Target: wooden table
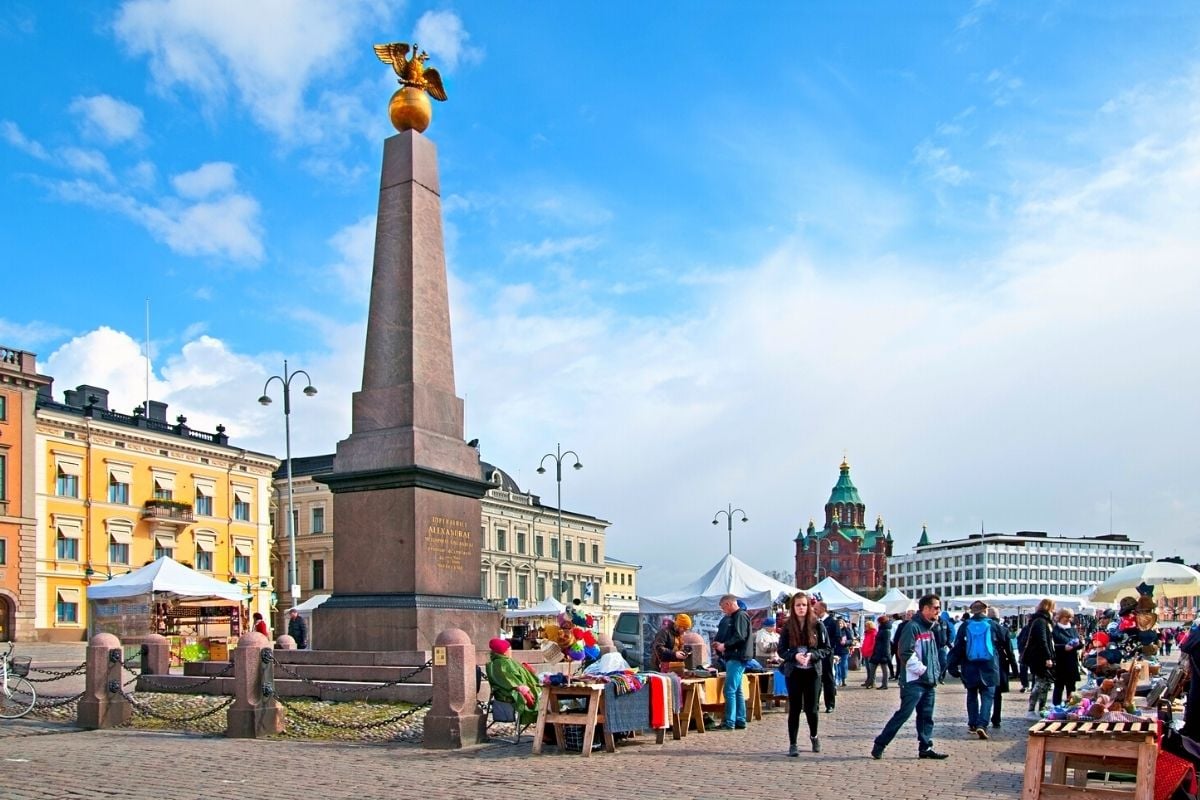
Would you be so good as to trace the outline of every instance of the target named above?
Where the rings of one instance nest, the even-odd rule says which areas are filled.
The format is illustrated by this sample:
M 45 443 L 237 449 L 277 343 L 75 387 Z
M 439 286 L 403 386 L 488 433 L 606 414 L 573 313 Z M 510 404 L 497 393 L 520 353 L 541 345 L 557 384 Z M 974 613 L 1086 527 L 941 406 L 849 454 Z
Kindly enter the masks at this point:
M 773 697 L 773 692 L 763 692 L 763 682 L 773 683 L 774 677 L 774 671 L 749 671 L 744 674 L 749 682 L 747 698 L 747 720 L 762 720 L 763 710 L 763 696 Z
M 673 738 L 679 739 L 687 735 L 691 722 L 695 721 L 697 733 L 706 733 L 703 717 L 703 696 L 705 683 L 714 678 L 691 678 L 683 677 L 681 681 L 681 706 L 679 713 L 675 715 L 672 722 Z
M 605 723 L 604 708 L 604 684 L 575 684 L 563 686 L 543 686 L 542 701 L 538 715 L 532 749 L 533 754 L 541 754 L 546 724 L 552 724 L 559 752 L 565 752 L 565 725 L 582 725 L 584 729 L 581 756 L 590 757 L 597 725 Z M 568 713 L 561 710 L 560 703 L 579 698 L 586 700 L 586 713 Z M 615 752 L 615 743 L 611 731 L 604 725 L 602 732 L 605 752 Z
M 1156 723 L 1153 719 L 1129 723 L 1110 723 L 1086 721 L 1045 721 L 1034 724 L 1029 731 L 1022 796 L 1023 800 L 1039 800 L 1043 798 L 1065 798 L 1154 800 L 1154 775 L 1157 756 Z M 1088 769 L 1130 773 L 1136 776 L 1133 792 L 1111 789 L 1086 789 Z M 1045 780 L 1045 758 L 1048 753 L 1053 755 L 1049 781 Z M 1074 769 L 1073 785 L 1066 785 L 1067 769 Z

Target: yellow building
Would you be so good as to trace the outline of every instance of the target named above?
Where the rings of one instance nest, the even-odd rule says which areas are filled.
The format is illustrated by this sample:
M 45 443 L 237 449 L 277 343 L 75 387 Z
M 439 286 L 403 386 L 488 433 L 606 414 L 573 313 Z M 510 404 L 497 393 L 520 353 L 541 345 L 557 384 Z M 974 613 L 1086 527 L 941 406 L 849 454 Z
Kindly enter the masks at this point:
M 605 577 L 602 589 L 602 621 L 600 630 L 607 632 L 612 630 L 619 615 L 624 612 L 638 613 L 637 573 L 642 566 L 614 558 L 610 556 L 605 556 Z
M 272 595 L 270 504 L 272 474 L 280 462 L 274 457 L 232 447 L 222 425 L 213 433 L 189 429 L 183 415 L 168 423 L 165 404 L 154 401 L 128 415 L 108 409 L 108 391 L 96 387 L 82 386 L 66 392 L 63 403 L 53 401 L 47 388 L 37 402 L 35 475 L 38 530 L 32 604 L 36 610 L 33 635 L 39 640 L 74 641 L 87 638 L 87 587 L 126 573 L 165 555 L 216 579 L 240 585 L 252 597 L 250 609 L 270 618 Z

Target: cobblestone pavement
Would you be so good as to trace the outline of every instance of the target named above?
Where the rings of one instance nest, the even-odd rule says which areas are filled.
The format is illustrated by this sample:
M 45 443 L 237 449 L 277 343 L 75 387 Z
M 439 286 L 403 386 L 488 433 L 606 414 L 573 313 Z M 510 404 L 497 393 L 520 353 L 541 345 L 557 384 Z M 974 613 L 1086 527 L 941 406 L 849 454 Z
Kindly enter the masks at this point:
M 592 798 L 623 792 L 635 797 L 659 794 L 682 798 L 776 798 L 802 794 L 817 798 L 853 796 L 854 800 L 954 800 L 958 798 L 1016 798 L 1020 793 L 1025 746 L 1024 694 L 1006 695 L 1011 717 L 990 741 L 979 741 L 965 731 L 965 691 L 956 683 L 939 689 L 934 745 L 951 756 L 947 761 L 917 760 L 914 726 L 907 724 L 880 762 L 870 759 L 871 741 L 898 704 L 897 690 L 842 689 L 835 714 L 821 714 L 822 754 L 809 753 L 802 721 L 802 756 L 786 758 L 786 718 L 782 710 L 773 711 L 744 731 L 695 734 L 658 746 L 650 736 L 620 745 L 616 754 L 532 756 L 528 737 L 519 745 L 495 743 L 457 752 L 435 752 L 404 744 L 354 744 L 285 740 L 234 740 L 218 737 L 128 730 L 82 731 L 63 724 L 21 720 L 0 722 L 0 798 L 7 800 L 80 797 L 230 800 L 298 793 L 323 800 L 379 798 L 478 798 L 496 790 L 561 798 Z

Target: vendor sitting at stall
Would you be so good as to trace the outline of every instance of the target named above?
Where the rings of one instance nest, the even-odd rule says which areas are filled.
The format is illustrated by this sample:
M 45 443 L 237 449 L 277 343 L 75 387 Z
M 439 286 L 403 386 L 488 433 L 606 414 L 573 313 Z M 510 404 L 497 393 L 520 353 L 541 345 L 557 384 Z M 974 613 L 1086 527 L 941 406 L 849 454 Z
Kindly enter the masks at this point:
M 664 662 L 683 661 L 687 658 L 687 654 L 682 643 L 682 634 L 692 628 L 692 619 L 686 614 L 681 613 L 666 622 L 656 635 L 651 646 L 651 670 L 660 672 L 660 667 Z
M 513 659 L 510 654 L 511 648 L 510 642 L 502 638 L 495 638 L 489 641 L 490 657 L 485 670 L 493 698 L 512 705 L 516 711 L 520 725 L 532 724 L 537 719 L 537 704 L 541 689 L 539 680 L 528 666 Z

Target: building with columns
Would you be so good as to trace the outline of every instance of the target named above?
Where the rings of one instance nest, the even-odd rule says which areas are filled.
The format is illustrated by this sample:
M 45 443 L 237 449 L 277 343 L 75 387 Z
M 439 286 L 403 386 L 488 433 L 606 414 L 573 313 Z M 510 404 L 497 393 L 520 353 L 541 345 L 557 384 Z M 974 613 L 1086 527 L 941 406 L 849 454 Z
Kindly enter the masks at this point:
M 481 478 L 491 485 L 481 502 L 481 555 L 480 594 L 499 608 L 527 608 L 552 595 L 566 604 L 579 598 L 583 612 L 600 619 L 605 612 L 606 574 L 605 534 L 610 522 L 567 509 L 562 510 L 562 544 L 558 540 L 558 511 L 543 504 L 537 495 L 522 490 L 506 471 L 481 460 Z M 333 562 L 336 537 L 331 490 L 315 478 L 333 471 L 333 454 L 293 458 L 293 491 L 298 571 L 302 602 L 317 594 L 333 594 Z M 285 524 L 277 525 L 275 570 L 277 586 L 286 586 L 290 547 Z M 286 519 L 287 497 L 286 462 L 274 474 L 276 514 L 281 521 Z M 554 592 L 560 566 L 564 582 L 560 591 Z M 629 584 L 617 588 L 628 590 Z
M 811 518 L 806 530 L 801 530 L 795 538 L 795 584 L 800 587 L 810 587 L 828 575 L 854 591 L 874 599 L 886 592 L 887 566 L 893 544 L 890 531 L 885 531 L 882 517 L 877 517 L 873 528 L 865 526 L 865 506 L 850 476 L 850 466 L 844 458 L 839 468 L 839 477 L 824 508 L 824 524 L 819 530 Z

